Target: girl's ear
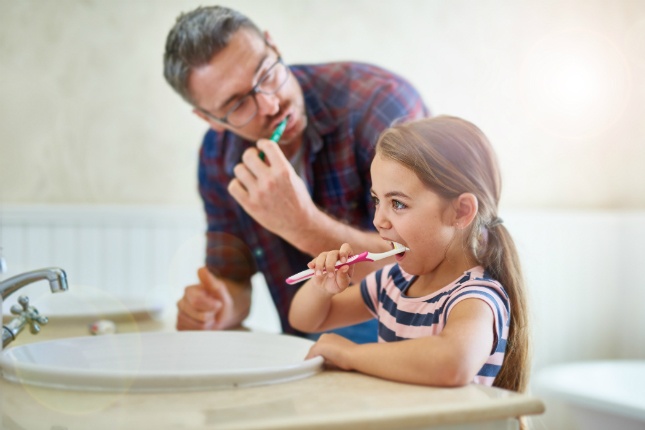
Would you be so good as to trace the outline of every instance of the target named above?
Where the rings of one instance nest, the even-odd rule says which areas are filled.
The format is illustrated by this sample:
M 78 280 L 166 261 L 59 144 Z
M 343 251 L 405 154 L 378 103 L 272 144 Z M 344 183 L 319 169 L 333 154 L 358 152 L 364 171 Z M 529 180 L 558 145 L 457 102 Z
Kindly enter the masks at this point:
M 463 193 L 453 200 L 454 218 L 454 224 L 456 228 L 463 229 L 469 226 L 475 218 L 478 212 L 478 201 L 476 196 L 471 193 Z

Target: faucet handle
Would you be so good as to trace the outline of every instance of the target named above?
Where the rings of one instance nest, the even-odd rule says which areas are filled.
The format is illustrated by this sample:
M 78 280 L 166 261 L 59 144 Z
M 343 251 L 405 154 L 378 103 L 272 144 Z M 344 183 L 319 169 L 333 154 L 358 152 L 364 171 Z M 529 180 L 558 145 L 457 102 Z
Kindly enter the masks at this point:
M 20 296 L 18 299 L 18 303 L 22 306 L 14 305 L 10 308 L 11 313 L 18 316 L 24 313 L 29 311 L 29 298 L 26 296 Z
M 20 306 L 17 305 L 13 305 L 10 310 L 12 314 L 16 315 L 28 322 L 30 326 L 30 331 L 32 334 L 36 334 L 40 332 L 40 325 L 46 325 L 48 322 L 48 318 L 39 314 L 39 311 L 34 307 L 29 305 L 29 298 L 26 296 L 21 296 L 17 299 Z

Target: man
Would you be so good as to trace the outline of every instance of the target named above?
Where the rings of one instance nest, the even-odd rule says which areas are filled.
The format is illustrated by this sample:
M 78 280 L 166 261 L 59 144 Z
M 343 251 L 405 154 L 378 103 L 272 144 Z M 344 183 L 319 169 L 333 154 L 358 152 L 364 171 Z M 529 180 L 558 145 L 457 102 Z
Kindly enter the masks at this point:
M 206 266 L 198 270 L 199 284 L 187 287 L 178 305 L 177 329 L 226 329 L 239 327 L 250 311 L 251 291 L 250 277 L 258 270 L 264 274 L 285 332 L 298 334 L 289 324 L 287 318 L 290 303 L 298 286 L 286 285 L 285 278 L 304 269 L 313 256 L 348 241 L 356 250 L 385 251 L 390 246 L 373 231 L 369 168 L 378 134 L 394 122 L 426 116 L 427 110 L 415 89 L 402 78 L 370 65 L 354 63 L 287 66 L 268 32 L 261 32 L 253 22 L 239 12 L 219 6 L 202 7 L 180 16 L 168 35 L 164 60 L 166 81 L 193 107 L 193 112 L 211 126 L 202 143 L 199 167 L 199 190 L 204 203 L 208 223 Z M 372 323 L 340 332 L 356 342 L 376 340 L 376 323 Z M 357 280 L 388 261 L 381 261 L 379 265 L 362 263 L 356 267 L 354 276 Z M 286 119 L 288 123 L 278 144 L 268 139 L 279 124 Z

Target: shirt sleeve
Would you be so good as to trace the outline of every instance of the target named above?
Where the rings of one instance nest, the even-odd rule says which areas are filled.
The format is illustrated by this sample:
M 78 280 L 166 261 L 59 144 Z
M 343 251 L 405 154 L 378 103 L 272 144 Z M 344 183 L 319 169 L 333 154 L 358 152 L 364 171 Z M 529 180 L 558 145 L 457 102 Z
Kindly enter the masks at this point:
M 453 293 L 446 305 L 446 311 L 444 314 L 444 326 L 450 313 L 455 305 L 466 299 L 477 299 L 482 301 L 488 305 L 492 312 L 494 317 L 494 343 L 491 353 L 501 350 L 505 350 L 506 342 L 511 315 L 510 310 L 510 303 L 507 294 L 501 285 L 497 282 L 479 281 L 474 282 L 467 282 L 463 286 Z
M 429 116 L 429 112 L 417 90 L 409 82 L 393 74 L 380 87 L 376 88 L 367 104 L 364 116 L 358 125 L 357 131 L 359 135 L 364 136 L 373 146 L 376 142 L 382 131 L 395 124 Z
M 371 93 L 370 98 L 363 102 L 363 114 L 356 126 L 356 134 L 355 138 L 358 145 L 357 158 L 360 166 L 368 166 L 367 171 L 361 173 L 369 178 L 369 168 L 374 155 L 374 148 L 382 132 L 395 124 L 429 116 L 429 112 L 417 90 L 406 80 L 394 74 L 383 71 L 384 75 L 378 81 L 378 86 L 370 89 Z M 367 207 L 371 207 L 371 193 L 365 193 Z
M 254 259 L 248 245 L 244 241 L 242 217 L 237 210 L 237 205 L 226 189 L 227 185 L 231 179 L 225 170 L 224 157 L 218 155 L 219 149 L 217 143 L 220 136 L 210 129 L 205 135 L 200 154 L 198 171 L 199 191 L 202 198 L 207 219 L 206 246 L 206 265 L 212 273 L 217 276 L 238 281 L 246 281 L 257 271 Z
M 361 293 L 364 302 L 369 311 L 374 317 L 378 317 L 379 297 L 381 293 L 384 273 L 390 272 L 388 271 L 384 272 L 385 267 L 369 274 L 362 280 L 360 285 Z M 385 266 L 389 269 L 392 266 Z

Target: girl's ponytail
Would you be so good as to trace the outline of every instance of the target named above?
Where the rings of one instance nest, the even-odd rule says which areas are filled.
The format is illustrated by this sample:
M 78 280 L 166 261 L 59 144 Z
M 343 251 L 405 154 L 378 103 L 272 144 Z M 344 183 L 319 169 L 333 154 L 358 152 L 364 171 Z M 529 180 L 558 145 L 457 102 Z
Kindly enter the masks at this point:
M 487 269 L 493 278 L 498 280 L 504 287 L 509 297 L 512 319 L 509 329 L 507 344 L 503 365 L 494 382 L 495 386 L 513 391 L 524 392 L 528 386 L 530 359 L 528 321 L 528 313 L 524 283 L 519 257 L 513 239 L 508 231 L 502 223 L 486 226 L 487 236 L 484 253 L 480 257 L 482 265 Z

